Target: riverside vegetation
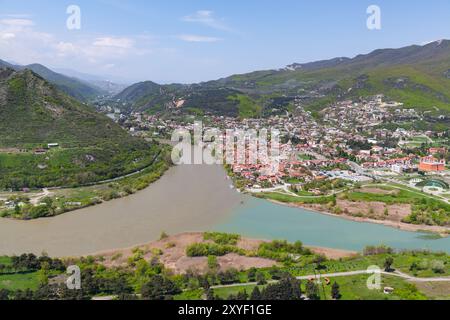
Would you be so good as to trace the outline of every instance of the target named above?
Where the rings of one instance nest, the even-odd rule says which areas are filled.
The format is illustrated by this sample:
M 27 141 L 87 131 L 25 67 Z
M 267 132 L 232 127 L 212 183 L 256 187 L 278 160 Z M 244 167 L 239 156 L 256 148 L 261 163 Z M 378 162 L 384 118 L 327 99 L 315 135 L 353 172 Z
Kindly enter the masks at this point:
M 23 299 L 55 300 L 90 299 L 103 296 L 111 299 L 186 300 L 217 299 L 240 300 L 265 300 L 340 299 L 350 300 L 369 299 L 401 299 L 416 300 L 449 298 L 450 288 L 438 291 L 419 289 L 423 286 L 392 276 L 383 276 L 381 290 L 369 290 L 366 285 L 367 275 L 352 275 L 327 279 L 319 286 L 314 282 L 305 280 L 299 281 L 295 277 L 309 275 L 364 270 L 373 264 L 392 272 L 396 270 L 421 278 L 446 277 L 450 276 L 450 258 L 447 254 L 424 251 L 395 251 L 387 247 L 368 247 L 360 254 L 351 257 L 334 260 L 329 259 L 306 248 L 299 242 L 291 244 L 284 241 L 262 242 L 257 251 L 233 250 L 240 254 L 269 257 L 278 263 L 270 268 L 250 268 L 244 269 L 224 268 L 216 262 L 218 257 L 210 254 L 225 254 L 228 248 L 235 248 L 241 238 L 237 235 L 228 235 L 220 233 L 205 233 L 204 239 L 225 251 L 208 250 L 195 255 L 208 255 L 208 270 L 203 273 L 190 270 L 182 274 L 175 273 L 160 260 L 165 250 L 152 250 L 148 253 L 142 248 L 135 248 L 124 266 L 109 266 L 102 255 L 81 258 L 59 259 L 52 259 L 43 254 L 41 258 L 31 254 L 11 257 L 0 257 L 0 300 Z M 82 273 L 82 289 L 73 291 L 66 288 L 63 272 L 65 267 L 74 264 L 80 266 Z M 394 288 L 394 292 L 388 295 L 382 292 L 385 285 Z M 191 243 L 185 255 L 193 254 L 192 248 L 197 244 Z M 112 258 L 119 259 L 119 253 Z

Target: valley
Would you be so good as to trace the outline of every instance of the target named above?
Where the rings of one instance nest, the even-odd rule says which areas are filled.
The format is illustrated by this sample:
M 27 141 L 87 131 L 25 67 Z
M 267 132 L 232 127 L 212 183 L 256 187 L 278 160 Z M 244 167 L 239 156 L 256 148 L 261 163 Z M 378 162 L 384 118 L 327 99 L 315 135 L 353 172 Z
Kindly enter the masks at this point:
M 82 80 L 55 72 L 40 64 L 21 66 L 0 61 L 0 266 L 0 300 L 27 298 L 44 299 L 132 299 L 233 300 L 290 298 L 303 300 L 352 299 L 448 299 L 448 255 L 450 248 L 449 91 L 450 41 L 445 40 L 395 49 L 382 49 L 361 55 L 302 64 L 296 63 L 277 70 L 258 71 L 195 84 L 158 84 L 149 80 L 126 87 L 102 80 Z M 87 288 L 76 292 L 64 289 L 64 268 L 72 264 L 80 266 Z M 383 286 L 374 291 L 365 287 L 367 268 L 374 265 L 383 266 Z M 174 165 L 174 154 L 184 158 L 177 144 L 189 145 L 202 163 Z M 271 131 L 267 140 L 252 140 L 252 132 Z M 190 138 L 182 143 L 173 133 L 180 130 Z M 211 165 L 204 163 L 206 156 L 218 163 Z M 256 147 L 257 161 L 251 159 Z

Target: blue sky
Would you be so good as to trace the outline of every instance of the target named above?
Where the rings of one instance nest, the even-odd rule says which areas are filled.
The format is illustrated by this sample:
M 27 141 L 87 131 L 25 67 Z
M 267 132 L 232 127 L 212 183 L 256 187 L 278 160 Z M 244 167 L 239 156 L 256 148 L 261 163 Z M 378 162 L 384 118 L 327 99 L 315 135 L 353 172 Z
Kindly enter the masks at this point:
M 107 76 L 112 79 L 130 82 L 145 80 L 151 80 L 162 83 L 175 82 L 189 83 L 215 79 L 233 74 L 265 69 L 279 68 L 294 62 L 305 62 L 342 56 L 352 56 L 381 48 L 420 44 L 439 39 L 450 38 L 450 0 L 423 1 L 347 0 L 343 1 L 321 0 L 137 0 L 0 0 L 0 59 L 26 64 L 37 62 L 53 68 L 68 68 L 87 73 Z M 381 8 L 382 30 L 367 30 L 367 7 L 373 3 Z M 67 6 L 75 4 L 81 8 L 81 30 L 67 30 Z

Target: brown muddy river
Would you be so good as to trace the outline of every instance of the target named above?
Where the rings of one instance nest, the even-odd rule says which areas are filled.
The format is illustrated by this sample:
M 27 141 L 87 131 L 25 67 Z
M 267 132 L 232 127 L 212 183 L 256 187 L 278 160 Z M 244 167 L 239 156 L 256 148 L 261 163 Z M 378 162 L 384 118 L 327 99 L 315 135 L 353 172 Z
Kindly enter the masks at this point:
M 32 252 L 38 254 L 44 251 L 53 256 L 67 256 L 84 255 L 115 248 L 123 248 L 145 243 L 157 239 L 163 231 L 172 234 L 190 231 L 203 231 L 208 230 L 228 217 L 235 208 L 241 205 L 242 196 L 230 187 L 231 181 L 226 179 L 226 173 L 221 166 L 192 166 L 173 167 L 160 180 L 144 190 L 134 195 L 56 217 L 31 221 L 17 221 L 6 219 L 0 219 L 0 254 L 18 254 Z

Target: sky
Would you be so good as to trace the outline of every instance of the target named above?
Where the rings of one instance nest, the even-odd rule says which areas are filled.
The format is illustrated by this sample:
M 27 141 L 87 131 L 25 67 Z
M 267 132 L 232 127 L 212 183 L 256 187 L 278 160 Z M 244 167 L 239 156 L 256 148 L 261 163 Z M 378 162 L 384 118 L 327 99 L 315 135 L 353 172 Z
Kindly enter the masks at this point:
M 415 44 L 419 45 L 439 39 L 450 39 L 450 0 L 421 1 L 391 0 L 309 0 L 89 0 L 0 0 L 0 59 L 21 64 L 40 63 L 55 69 L 69 69 L 84 73 L 98 75 L 117 82 L 129 83 L 150 80 L 160 83 L 191 83 L 212 80 L 231 75 L 260 70 L 281 68 L 294 62 L 301 63 L 344 56 L 351 57 L 381 48 L 394 48 Z M 370 30 L 367 26 L 367 8 L 371 5 L 378 5 L 381 13 L 381 30 Z M 80 19 L 73 19 L 74 10 L 67 13 L 68 6 L 76 5 L 80 10 Z M 80 28 L 73 28 L 77 21 L 81 21 Z M 68 28 L 67 19 L 72 22 Z

